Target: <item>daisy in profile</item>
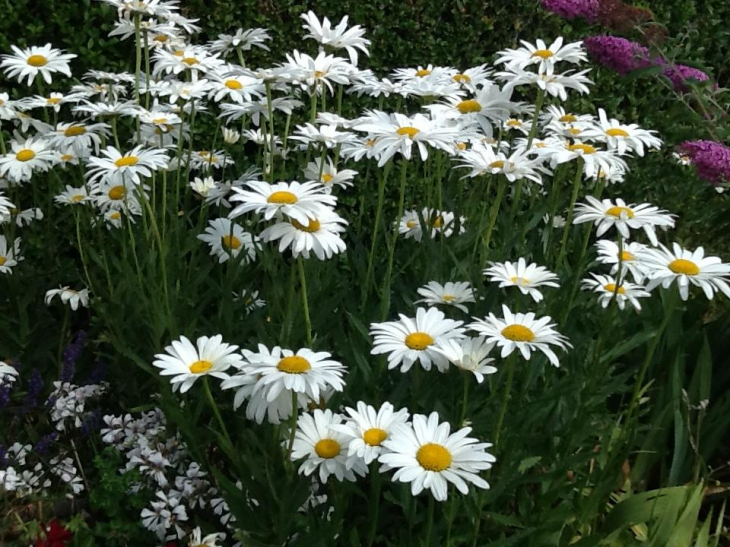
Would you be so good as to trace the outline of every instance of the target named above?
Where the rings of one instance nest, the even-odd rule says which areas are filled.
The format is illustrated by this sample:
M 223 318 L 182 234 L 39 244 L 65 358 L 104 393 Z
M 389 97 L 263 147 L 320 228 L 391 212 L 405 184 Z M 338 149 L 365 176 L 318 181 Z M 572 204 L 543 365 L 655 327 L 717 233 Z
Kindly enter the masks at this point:
M 564 39 L 560 36 L 549 46 L 542 40 L 538 39 L 535 45 L 525 41 L 520 41 L 523 47 L 516 49 L 507 49 L 496 53 L 501 56 L 496 60 L 494 64 L 504 64 L 508 70 L 520 70 L 532 65 L 538 65 L 538 74 L 553 74 L 556 63 L 565 62 L 576 64 L 587 61 L 587 55 L 581 41 L 563 45 Z
M 499 318 L 491 313 L 485 319 L 478 319 L 469 325 L 471 329 L 486 337 L 488 342 L 495 342 L 501 349 L 501 357 L 505 358 L 517 349 L 525 360 L 530 360 L 532 351 L 538 350 L 544 353 L 552 365 L 559 367 L 559 360 L 550 346 L 554 345 L 562 349 L 572 347 L 568 342 L 566 337 L 554 330 L 554 325 L 548 315 L 537 320 L 534 313 L 512 313 L 507 306 L 502 305 L 503 318 Z
M 399 234 L 404 235 L 406 239 L 412 238 L 416 241 L 421 242 L 423 235 L 423 231 L 421 226 L 421 222 L 417 211 L 406 211 L 399 222 Z
M 730 299 L 730 264 L 722 263 L 721 259 L 717 257 L 705 256 L 704 249 L 700 247 L 693 251 L 683 249 L 679 244 L 674 243 L 671 250 L 661 244 L 655 249 L 647 249 L 642 256 L 647 282 L 646 289 L 650 291 L 660 285 L 664 288 L 668 288 L 672 283 L 676 281 L 682 300 L 687 300 L 689 296 L 689 286 L 693 285 L 701 288 L 708 299 L 712 299 L 717 292 L 721 292 Z
M 309 145 L 320 145 L 330 149 L 343 144 L 353 141 L 356 137 L 352 133 L 345 131 L 339 131 L 336 124 L 316 126 L 310 123 L 297 126 L 292 136 L 289 137 L 290 140 L 301 142 L 304 149 Z
M 3 361 L 0 361 L 0 387 L 4 387 L 15 382 L 15 381 L 18 376 L 18 370 L 13 366 Z
M 87 124 L 79 122 L 75 122 L 65 123 L 63 122 L 58 124 L 54 132 L 46 135 L 50 146 L 64 153 L 70 149 L 77 157 L 86 157 L 90 155 L 92 151 L 98 153 L 102 137 L 108 135 L 108 130 L 109 126 L 105 123 Z
M 657 149 L 661 148 L 662 140 L 655 136 L 656 132 L 641 129 L 637 124 L 622 124 L 616 119 L 608 119 L 604 109 L 599 108 L 599 119 L 592 131 L 587 131 L 585 137 L 594 139 L 601 142 L 605 142 L 610 150 L 616 150 L 619 155 L 624 155 L 635 151 L 640 157 L 644 157 L 644 147 Z
M 10 216 L 12 210 L 16 209 L 15 205 L 7 199 L 1 191 L 0 194 L 0 217 L 6 216 Z
M 24 260 L 20 253 L 21 238 L 16 238 L 11 248 L 8 246 L 7 238 L 3 235 L 0 235 L 0 273 L 5 274 L 12 274 L 12 268 L 16 266 L 18 262 Z
M 336 391 L 342 391 L 346 382 L 342 378 L 347 369 L 340 363 L 331 359 L 331 354 L 327 352 L 315 352 L 304 347 L 296 352 L 276 346 L 270 350 L 260 343 L 257 352 L 244 351 L 245 365 L 242 370 L 255 376 L 256 380 L 255 391 L 267 390 L 266 401 L 273 401 L 284 392 L 289 396 L 293 392 L 302 394 L 312 401 L 319 401 L 321 395 L 330 388 Z
M 241 355 L 237 353 L 238 346 L 223 343 L 221 334 L 212 337 L 204 336 L 198 338 L 195 345 L 184 335 L 165 348 L 166 353 L 155 355 L 153 366 L 161 369 L 160 374 L 164 376 L 172 376 L 171 381 L 173 392 L 179 389 L 181 393 L 186 393 L 200 377 L 208 375 L 224 380 L 230 377 L 224 372 L 232 366 L 238 367 L 243 364 Z
M 464 333 L 463 322 L 447 319 L 443 313 L 435 308 L 417 308 L 415 318 L 409 318 L 399 313 L 400 320 L 381 323 L 371 323 L 370 335 L 374 337 L 372 355 L 388 354 L 388 369 L 393 369 L 400 366 L 400 371 L 405 373 L 418 361 L 423 368 L 428 371 L 434 364 L 440 372 L 445 372 L 448 367 L 448 360 L 439 352 L 435 350 L 436 345 L 451 338 L 462 338 Z
M 489 484 L 479 476 L 480 472 L 491 468 L 496 458 L 485 450 L 493 446 L 489 443 L 479 443 L 477 439 L 468 436 L 471 431 L 470 427 L 463 428 L 452 434 L 449 422 L 439 424 L 438 412 L 432 412 L 429 416 L 414 414 L 412 424 L 400 427 L 383 444 L 386 451 L 380 455 L 379 462 L 396 471 L 392 478 L 393 482 L 411 482 L 411 494 L 415 496 L 425 489 L 430 490 L 436 501 L 446 501 L 450 482 L 463 494 L 468 494 L 468 482 L 481 489 L 489 489 Z
M 610 273 L 615 276 L 618 271 L 620 261 L 621 262 L 623 271 L 631 274 L 635 283 L 642 283 L 644 276 L 644 266 L 641 257 L 648 247 L 638 242 L 623 241 L 623 250 L 620 250 L 618 245 L 615 241 L 603 239 L 596 242 L 599 263 L 611 265 L 611 269 Z
M 591 290 L 598 293 L 599 302 L 604 309 L 607 308 L 611 301 L 615 298 L 617 304 L 620 310 L 624 310 L 627 302 L 631 304 L 637 312 L 641 310 L 641 305 L 638 299 L 650 296 L 650 293 L 645 290 L 643 286 L 626 281 L 622 281 L 617 289 L 615 278 L 608 276 L 595 274 L 591 273 L 592 279 L 587 278 L 583 280 L 583 290 Z
M 226 55 L 237 50 L 246 51 L 250 50 L 254 47 L 256 47 L 269 51 L 269 47 L 265 43 L 272 38 L 268 33 L 267 29 L 260 28 L 244 29 L 239 28 L 233 35 L 220 34 L 217 39 L 209 43 L 208 48 L 211 52 Z
M 526 260 L 522 257 L 515 263 L 510 262 L 498 263 L 489 263 L 492 265 L 483 271 L 483 274 L 488 277 L 490 282 L 498 282 L 500 288 L 513 286 L 519 288 L 522 294 L 531 296 L 535 302 L 539 302 L 544 298 L 538 287 L 550 287 L 559 288 L 558 276 L 544 267 L 533 263 L 527 264 Z
M 490 352 L 495 347 L 495 342 L 487 342 L 485 337 L 466 337 L 462 339 L 450 339 L 440 343 L 434 349 L 448 359 L 451 364 L 464 371 L 473 373 L 478 383 L 482 383 L 486 375 L 497 373 L 497 368 L 491 365 L 494 359 L 489 357 Z
M 565 142 L 563 146 L 548 150 L 551 168 L 554 168 L 560 164 L 576 160 L 580 158 L 583 160 L 583 172 L 586 177 L 593 178 L 598 177 L 601 172 L 610 175 L 616 172 L 623 173 L 628 172 L 628 167 L 625 161 L 617 155 L 614 151 L 602 150 L 590 144 L 578 142 L 574 143 Z
M 421 212 L 422 218 L 426 228 L 429 228 L 430 238 L 435 238 L 441 233 L 445 237 L 449 237 L 453 235 L 456 229 L 456 218 L 454 212 L 442 211 L 436 209 L 424 208 Z M 458 233 L 463 234 L 466 230 L 465 226 L 466 218 L 460 215 L 459 220 L 459 228 Z
M 218 54 L 209 54 L 204 48 L 191 46 L 180 52 L 170 52 L 163 49 L 158 49 L 153 55 L 153 59 L 154 65 L 152 73 L 155 77 L 161 74 L 169 74 L 178 75 L 182 73 L 189 74 L 192 82 L 198 81 L 200 77 L 222 66 L 224 62 L 218 58 Z
M 630 239 L 630 230 L 643 229 L 654 247 L 658 244 L 655 228 L 657 226 L 667 229 L 674 227 L 674 216 L 647 203 L 639 204 L 626 204 L 622 199 L 617 198 L 614 203 L 609 199 L 599 200 L 591 196 L 586 196 L 587 203 L 579 203 L 576 207 L 576 215 L 573 221 L 574 225 L 592 221 L 597 228 L 596 234 L 599 238 L 614 225 L 624 239 Z
M 110 209 L 118 211 L 122 210 L 134 212 L 136 215 L 141 209 L 141 205 L 138 198 L 138 193 L 144 189 L 137 186 L 131 181 L 120 184 L 103 184 L 94 188 L 92 192 L 92 197 L 96 206 L 105 212 Z M 147 188 L 144 188 L 145 194 L 147 196 Z
M 521 179 L 527 179 L 538 184 L 542 184 L 542 178 L 540 171 L 545 169 L 541 167 L 541 161 L 530 159 L 524 150 L 515 150 L 509 155 L 494 150 L 491 146 L 477 143 L 470 149 L 465 151 L 460 154 L 461 167 L 471 169 L 467 176 L 471 178 L 487 174 L 497 174 L 502 175 L 511 182 Z
M 356 481 L 356 475 L 363 476 L 367 475 L 367 467 L 362 460 L 348 457 L 349 445 L 352 438 L 332 428 L 342 423 L 344 417 L 328 409 L 324 411 L 317 409 L 311 414 L 303 414 L 298 418 L 291 458 L 294 462 L 306 458 L 299 467 L 299 473 L 309 477 L 317 470 L 319 481 L 324 484 L 332 474 L 339 481 Z
M 319 94 L 329 90 L 330 95 L 334 93 L 333 83 L 344 85 L 349 84 L 351 74 L 355 69 L 343 58 L 328 54 L 321 50 L 315 58 L 295 50 L 290 54 L 286 54 L 287 63 L 281 65 L 282 73 L 287 74 L 292 82 L 299 84 L 305 92 Z
M 210 221 L 204 233 L 197 236 L 198 239 L 208 244 L 211 248 L 210 252 L 211 256 L 217 256 L 219 263 L 223 263 L 227 261 L 231 258 L 236 259 L 241 252 L 244 251 L 243 263 L 255 260 L 256 254 L 256 238 L 252 234 L 245 232 L 241 226 L 233 223 L 227 218 L 219 218 Z
M 301 255 L 307 260 L 312 252 L 320 260 L 330 259 L 335 255 L 346 251 L 346 245 L 340 234 L 344 233 L 347 222 L 333 211 L 325 209 L 314 218 L 308 219 L 306 223 L 302 223 L 295 219 L 281 221 L 267 228 L 260 234 L 261 240 L 265 242 L 274 241 L 279 241 L 279 252 L 283 252 L 290 247 L 294 259 Z
M 332 426 L 332 428 L 350 438 L 348 448 L 349 464 L 353 464 L 356 458 L 362 460 L 367 465 L 378 458 L 382 450 L 381 445 L 392 433 L 395 428 L 406 424 L 409 416 L 407 409 L 401 409 L 396 412 L 392 404 L 388 402 L 383 403 L 379 410 L 359 400 L 355 409 L 349 407 L 345 409 L 350 418 L 346 423 Z
M 63 304 L 68 304 L 71 308 L 74 311 L 78 310 L 79 306 L 87 308 L 89 307 L 89 293 L 88 289 L 83 289 L 79 291 L 72 289 L 66 285 L 57 289 L 53 289 L 46 292 L 45 299 L 46 305 L 50 305 L 54 297 L 58 296 Z
M 59 160 L 57 153 L 49 147 L 45 141 L 37 138 L 29 138 L 23 142 L 11 141 L 11 152 L 0 157 L 0 176 L 17 183 L 29 181 L 35 171 L 46 172 Z
M 12 210 L 9 217 L 3 217 L 0 214 L 0 224 L 11 222 L 14 217 L 15 224 L 20 227 L 27 226 L 37 220 L 41 220 L 44 218 L 44 214 L 40 208 L 31 208 L 24 210 Z
M 336 186 L 346 188 L 353 185 L 352 181 L 359 172 L 349 169 L 338 170 L 333 162 L 329 157 L 324 164 L 320 158 L 316 158 L 314 161 L 309 163 L 303 172 L 308 181 L 319 181 L 325 188 L 328 193 L 332 191 Z
M 90 182 L 100 184 L 122 185 L 128 183 L 140 184 L 143 178 L 150 178 L 153 171 L 167 168 L 169 161 L 166 151 L 158 149 L 145 149 L 141 144 L 125 154 L 111 146 L 101 151 L 102 157 L 89 157 L 87 175 Z
M 487 137 L 491 138 L 493 134 L 493 124 L 497 125 L 503 120 L 509 117 L 511 113 L 519 104 L 512 101 L 512 89 L 501 89 L 498 85 L 489 82 L 475 91 L 473 95 L 465 97 L 451 95 L 446 97 L 443 104 L 425 106 L 436 114 L 442 114 L 448 119 L 461 121 L 466 124 L 477 124 Z
M 301 14 L 301 18 L 305 20 L 304 29 L 309 32 L 303 37 L 313 39 L 322 45 L 334 49 L 346 49 L 349 55 L 351 63 L 356 66 L 358 62 L 358 50 L 369 56 L 368 47 L 370 44 L 370 40 L 364 38 L 365 30 L 358 25 L 356 25 L 348 29 L 348 16 L 344 16 L 336 27 L 333 28 L 327 16 L 320 22 L 314 12 L 311 10 L 305 14 Z
M 494 75 L 498 79 L 506 82 L 505 89 L 510 91 L 515 87 L 523 85 L 535 86 L 549 95 L 553 97 L 559 97 L 561 101 L 566 101 L 568 97 L 567 90 L 572 89 L 581 94 L 586 94 L 590 93 L 589 85 L 595 83 L 585 75 L 590 71 L 589 69 L 578 72 L 569 70 L 562 73 L 548 74 L 536 74 L 536 73 L 518 69 L 514 72 L 500 72 Z
M 431 281 L 416 291 L 424 298 L 413 303 L 425 303 L 430 306 L 438 305 L 442 304 L 455 307 L 467 314 L 469 309 L 463 304 L 476 302 L 471 284 L 467 282 L 448 282 L 443 285 L 435 281 Z
M 195 177 L 193 181 L 189 184 L 191 188 L 195 193 L 204 198 L 209 197 L 210 192 L 216 187 L 216 183 L 213 177 L 207 177 L 203 178 Z
M 0 68 L 4 69 L 5 75 L 9 78 L 17 78 L 19 82 L 26 78 L 26 85 L 30 86 L 35 78 L 40 74 L 47 84 L 52 84 L 52 74 L 60 72 L 68 77 L 72 76 L 68 61 L 78 57 L 74 54 L 62 53 L 62 50 L 53 48 L 50 43 L 41 47 L 35 46 L 21 49 L 12 45 L 13 55 L 2 55 L 2 61 L 0 61 Z
M 203 537 L 200 527 L 196 527 L 191 533 L 188 542 L 188 547 L 222 547 L 222 544 L 217 542 L 225 540 L 226 534 L 224 533 L 217 533 L 209 534 Z
M 328 212 L 328 207 L 336 205 L 336 197 L 327 194 L 321 184 L 314 182 L 301 183 L 294 181 L 289 183 L 281 182 L 272 185 L 261 181 L 252 181 L 245 184 L 248 189 L 232 188 L 234 195 L 229 199 L 233 202 L 241 202 L 229 213 L 229 218 L 235 218 L 245 213 L 252 212 L 262 214 L 265 220 L 270 220 L 276 215 L 281 213 L 303 225 L 307 225 L 311 219 L 315 219 L 322 214 Z

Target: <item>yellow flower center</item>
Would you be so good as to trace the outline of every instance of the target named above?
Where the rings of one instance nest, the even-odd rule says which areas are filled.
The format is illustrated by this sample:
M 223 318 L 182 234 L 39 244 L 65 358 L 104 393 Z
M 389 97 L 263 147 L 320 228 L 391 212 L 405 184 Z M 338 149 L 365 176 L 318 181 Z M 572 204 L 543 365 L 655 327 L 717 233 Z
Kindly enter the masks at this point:
M 165 43 L 168 41 L 168 37 L 167 36 L 163 34 L 159 34 L 153 38 L 153 42 L 154 41 L 161 43 Z
M 522 126 L 522 122 L 520 120 L 512 119 L 511 119 L 506 122 L 506 124 L 507 126 L 512 127 L 518 127 Z
M 442 301 L 446 303 L 450 303 L 454 302 L 457 298 L 455 295 L 447 294 L 446 294 L 442 296 Z
M 34 67 L 41 67 L 46 65 L 48 61 L 47 58 L 42 55 L 30 55 L 27 60 L 27 64 Z
M 61 102 L 61 98 L 53 97 L 46 99 L 47 103 L 53 105 L 59 104 Z
M 113 220 L 117 220 L 121 219 L 121 213 L 118 211 L 114 211 L 110 216 L 111 219 Z
M 190 365 L 189 369 L 191 373 L 196 374 L 201 374 L 206 372 L 212 368 L 213 363 L 207 360 L 199 360 Z
M 416 128 L 408 126 L 404 127 L 401 127 L 397 129 L 396 133 L 400 135 L 405 135 L 409 137 L 410 138 L 414 138 L 419 132 L 420 131 Z
M 113 200 L 121 200 L 126 194 L 126 189 L 123 185 L 118 185 L 110 189 L 108 193 L 108 197 Z
M 70 161 L 74 159 L 74 156 L 70 154 L 65 154 L 61 156 L 61 160 L 65 162 Z
M 482 108 L 479 102 L 473 99 L 470 99 L 459 102 L 456 107 L 461 114 L 475 113 L 480 112 Z
M 184 54 L 185 53 L 181 50 L 177 50 L 173 52 L 173 55 L 177 57 L 182 57 Z
M 418 224 L 418 222 L 414 220 L 409 220 L 406 222 L 406 226 L 410 229 L 411 229 L 415 228 Z
M 434 343 L 434 339 L 429 334 L 421 332 L 416 332 L 410 334 L 406 336 L 405 343 L 408 348 L 413 350 L 422 351 Z
M 700 268 L 693 262 L 689 260 L 683 259 L 677 259 L 673 261 L 667 266 L 673 273 L 694 276 L 700 274 Z
M 18 161 L 25 162 L 29 161 L 35 158 L 36 155 L 34 151 L 30 149 L 22 149 L 16 153 L 16 158 Z
M 542 59 L 547 59 L 553 56 L 554 54 L 553 52 L 547 49 L 541 49 L 534 52 L 533 52 L 531 56 L 534 57 L 538 57 Z
M 156 118 L 152 120 L 152 123 L 155 124 L 166 124 L 167 122 L 167 118 L 163 117 L 159 118 Z
M 461 143 L 457 143 L 457 146 L 458 150 L 463 151 L 467 149 L 467 147 L 466 143 L 460 142 Z
M 135 156 L 126 156 L 121 158 L 120 158 L 115 161 L 115 166 L 119 168 L 137 165 L 139 159 Z
M 425 77 L 431 74 L 432 72 L 431 70 L 425 69 L 420 69 L 416 71 L 416 76 L 420 78 Z
M 0 256 L 0 266 L 4 265 L 5 264 L 7 260 L 6 257 L 2 256 Z
M 267 199 L 267 203 L 278 204 L 293 204 L 297 203 L 297 196 L 291 192 L 287 191 L 276 191 L 270 195 Z
M 317 79 L 323 78 L 327 73 L 326 71 L 315 71 L 314 73 L 314 77 Z
M 630 208 L 626 207 L 617 206 L 613 206 L 607 210 L 605 214 L 617 218 L 621 218 L 622 214 L 626 217 L 630 219 L 634 218 L 634 213 Z
M 321 226 L 320 222 L 316 219 L 309 219 L 307 227 L 292 218 L 292 225 L 299 230 L 310 233 L 313 233 L 319 231 Z
M 71 201 L 75 203 L 82 202 L 85 197 L 85 196 L 81 194 L 77 194 L 77 195 L 72 196 Z
M 527 286 L 531 285 L 529 279 L 522 277 L 514 276 L 516 277 L 511 277 L 510 280 L 513 284 L 523 286 Z
M 452 459 L 451 453 L 442 445 L 433 443 L 429 443 L 421 446 L 416 454 L 416 458 L 421 467 L 429 471 L 442 472 L 450 467 Z
M 226 87 L 232 90 L 239 90 L 243 88 L 243 86 L 239 81 L 235 80 L 228 80 L 224 83 Z
M 577 117 L 572 114 L 565 114 L 558 119 L 559 122 L 566 123 L 573 123 L 577 121 Z
M 440 215 L 436 217 L 433 222 L 433 227 L 436 228 L 441 228 L 443 225 L 444 220 L 442 216 L 441 217 Z
M 380 446 L 381 444 L 388 436 L 387 432 L 385 430 L 378 428 L 371 428 L 364 432 L 363 437 L 364 442 L 371 446 Z
M 323 174 L 322 177 L 323 182 L 326 184 L 330 183 L 334 177 L 330 174 Z
M 489 168 L 496 169 L 503 169 L 504 167 L 504 163 L 506 163 L 502 160 L 498 160 L 489 164 Z
M 501 334 L 506 338 L 512 341 L 519 342 L 530 342 L 535 339 L 535 335 L 533 331 L 527 327 L 522 325 L 514 324 L 508 326 L 501 331 Z
M 336 440 L 332 439 L 322 439 L 316 443 L 315 447 L 315 451 L 319 457 L 327 459 L 333 458 L 340 454 L 341 449 L 340 445 Z
M 575 136 L 579 135 L 582 131 L 580 129 L 576 128 L 570 128 L 568 131 L 571 135 Z
M 199 61 L 193 57 L 186 57 L 182 59 L 182 62 L 189 66 L 191 66 L 195 65 L 199 63 Z
M 79 125 L 73 125 L 69 127 L 64 131 L 64 136 L 69 137 L 74 137 L 82 135 L 86 133 L 86 127 Z
M 591 145 L 578 143 L 578 144 L 567 145 L 567 149 L 573 152 L 581 151 L 584 154 L 593 154 L 597 152 L 597 149 Z
M 290 374 L 302 374 L 310 370 L 311 366 L 308 360 L 299 356 L 293 355 L 281 359 L 277 365 L 277 370 Z
M 221 242 L 223 246 L 228 249 L 231 249 L 235 250 L 240 248 L 242 244 L 239 238 L 235 236 L 231 235 L 226 235 L 221 238 Z
M 617 292 L 616 289 L 616 285 L 613 283 L 609 283 L 604 286 L 604 289 L 608 292 L 612 293 L 616 292 L 623 295 L 626 292 L 624 287 L 619 287 Z
M 627 251 L 622 251 L 620 255 L 620 260 L 625 262 L 626 261 L 630 261 L 635 260 L 635 256 L 631 253 Z
M 605 131 L 606 135 L 614 137 L 627 137 L 630 135 L 625 130 L 618 128 L 612 128 Z
M 471 77 L 465 74 L 459 74 L 454 75 L 453 77 L 454 81 L 461 84 L 462 83 L 470 83 L 471 81 Z
M 368 139 L 365 144 L 369 147 L 373 147 L 375 145 L 376 141 L 376 139 L 374 138 L 372 139 Z

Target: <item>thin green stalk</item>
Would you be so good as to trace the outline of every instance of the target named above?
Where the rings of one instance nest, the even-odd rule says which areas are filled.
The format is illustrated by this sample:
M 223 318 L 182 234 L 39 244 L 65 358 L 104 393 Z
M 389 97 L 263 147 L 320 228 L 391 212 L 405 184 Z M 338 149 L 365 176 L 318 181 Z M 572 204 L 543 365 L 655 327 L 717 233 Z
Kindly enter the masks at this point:
M 617 230 L 618 248 L 618 259 L 619 259 L 617 272 L 614 285 L 615 285 L 613 293 L 612 299 L 617 301 L 618 296 L 621 286 L 623 270 L 623 238 L 621 234 Z
M 141 106 L 140 95 L 140 88 L 139 77 L 141 69 L 142 58 L 140 33 L 140 14 L 135 14 L 134 18 L 135 34 L 135 78 L 134 82 L 135 100 L 138 106 Z M 136 126 L 137 142 L 141 142 L 140 118 L 136 115 Z
M 427 519 L 426 530 L 425 538 L 426 538 L 424 546 L 428 547 L 432 546 L 431 545 L 433 524 L 434 512 L 434 495 L 429 495 Z
M 87 283 L 92 293 L 96 293 L 95 292 L 88 269 L 87 262 L 85 258 L 80 230 L 80 214 L 75 206 L 74 208 L 74 212 L 76 227 L 76 233 L 77 243 L 82 264 Z
M 290 270 L 289 286 L 287 294 L 285 311 L 282 323 L 282 327 L 279 338 L 281 343 L 285 344 L 289 342 L 289 335 L 291 330 L 292 318 L 291 320 L 296 280 L 296 265 L 293 261 Z
M 233 449 L 234 445 L 229 434 L 212 394 L 209 384 L 208 376 L 207 375 L 203 377 L 202 381 L 205 393 L 207 398 L 224 436 L 230 448 Z
M 388 264 L 382 291 L 380 317 L 382 322 L 386 319 L 390 308 L 390 294 L 393 266 L 396 246 L 399 235 L 399 228 L 400 220 L 403 214 L 405 197 L 406 179 L 408 164 L 408 160 L 402 158 L 401 163 L 401 177 L 399 193 L 398 209 L 394 224 L 391 244 L 389 252 Z
M 275 140 L 274 125 L 273 112 L 272 97 L 271 82 L 267 79 L 265 85 L 266 90 L 269 128 L 269 167 L 270 183 L 273 184 L 274 180 L 274 156 Z
M 378 188 L 377 205 L 370 251 L 368 257 L 368 265 L 364 284 L 362 289 L 361 300 L 361 311 L 364 307 L 369 291 L 371 278 L 373 274 L 374 260 L 376 253 L 384 203 L 384 192 L 385 184 L 392 166 L 392 162 L 388 162 L 385 166 L 384 170 L 378 170 Z M 361 196 L 361 203 L 365 202 L 368 196 Z
M 299 273 L 302 297 L 302 307 L 304 316 L 307 342 L 309 348 L 312 348 L 312 332 L 311 321 L 309 311 L 307 289 L 305 272 L 303 259 L 301 255 L 297 259 L 297 264 Z
M 482 248 L 483 250 L 481 264 L 483 266 L 485 265 L 489 255 L 489 248 L 493 231 L 498 217 L 500 208 L 504 195 L 507 184 L 507 179 L 504 177 L 500 177 L 497 189 L 497 195 L 490 209 L 489 216 L 489 222 L 487 230 L 482 239 Z
M 380 490 L 381 492 L 379 465 L 377 461 L 373 461 L 370 466 L 370 481 L 369 516 L 369 526 L 367 538 L 365 545 L 371 547 L 374 541 L 376 536 L 379 517 Z
M 150 107 L 150 99 L 151 95 L 150 88 L 150 56 L 148 40 L 149 39 L 147 30 L 145 30 L 144 35 L 144 58 L 145 64 L 146 86 L 147 91 L 145 99 L 145 107 L 148 111 Z
M 289 438 L 286 459 L 288 463 L 291 459 L 291 456 L 294 442 L 297 424 L 299 408 L 298 401 L 297 392 L 292 390 L 291 398 L 292 397 L 291 403 L 292 405 L 292 414 L 290 424 L 290 434 Z
M 545 95 L 545 90 L 541 88 L 538 88 L 537 96 L 536 100 L 534 116 L 532 122 L 526 145 L 526 150 L 530 150 L 533 141 L 537 133 L 538 124 L 538 120 L 544 103 Z
M 582 178 L 584 161 L 582 157 L 577 159 L 577 163 L 573 186 L 570 205 L 568 212 L 561 242 L 561 246 L 556 264 L 557 267 L 561 264 L 564 257 L 569 234 L 573 218 L 574 209 L 580 189 Z
M 513 383 L 516 357 L 516 353 L 514 352 L 507 360 L 507 375 L 506 385 L 498 417 L 493 436 L 494 440 L 493 445 L 499 449 L 498 445 L 504 419 L 508 406 L 511 391 Z
M 465 371 L 462 372 L 463 382 L 463 387 L 462 402 L 460 418 L 458 424 L 459 428 L 463 425 L 466 418 L 468 399 L 469 384 L 471 379 L 471 374 Z

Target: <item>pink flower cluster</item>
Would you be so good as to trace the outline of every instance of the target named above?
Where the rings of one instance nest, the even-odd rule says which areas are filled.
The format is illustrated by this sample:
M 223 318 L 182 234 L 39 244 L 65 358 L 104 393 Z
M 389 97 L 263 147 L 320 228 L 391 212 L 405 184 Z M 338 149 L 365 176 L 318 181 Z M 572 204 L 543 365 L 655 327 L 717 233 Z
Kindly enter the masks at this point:
M 572 19 L 580 17 L 584 18 L 589 22 L 594 22 L 598 13 L 599 4 L 598 0 L 542 0 L 543 8 L 556 14 L 557 15 L 566 19 Z
M 688 141 L 681 144 L 678 148 L 679 154 L 688 157 L 692 165 L 696 167 L 699 176 L 717 186 L 721 182 L 730 182 L 730 148 L 720 143 L 706 140 L 699 140 L 697 141 Z
M 593 36 L 585 39 L 584 44 L 590 56 L 599 63 L 623 75 L 638 69 L 654 66 L 658 64 L 664 64 L 662 60 L 658 58 L 652 59 L 647 48 L 635 42 L 617 36 Z
M 663 73 L 672 83 L 676 91 L 682 92 L 686 92 L 690 89 L 685 85 L 685 80 L 694 80 L 701 82 L 709 80 L 709 76 L 701 70 L 681 64 L 677 65 L 668 66 L 664 69 Z

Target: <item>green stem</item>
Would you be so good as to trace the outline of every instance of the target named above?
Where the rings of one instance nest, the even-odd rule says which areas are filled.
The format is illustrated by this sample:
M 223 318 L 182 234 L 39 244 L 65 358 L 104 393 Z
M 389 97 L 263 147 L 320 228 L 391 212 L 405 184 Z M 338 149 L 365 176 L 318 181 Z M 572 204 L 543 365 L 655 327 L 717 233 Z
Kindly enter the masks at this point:
M 291 392 L 292 400 L 291 402 L 292 406 L 292 414 L 290 424 L 290 433 L 288 445 L 286 459 L 288 463 L 291 459 L 291 456 L 294 442 L 297 425 L 298 416 L 299 408 L 298 401 L 297 392 L 293 391 Z
M 208 400 L 215 416 L 218 422 L 222 432 L 230 448 L 232 449 L 234 445 L 229 434 L 213 396 L 209 384 L 209 380 L 207 375 L 202 378 L 205 393 Z
M 470 379 L 471 374 L 466 371 L 462 372 L 463 380 L 463 390 L 461 411 L 460 418 L 458 424 L 459 427 L 463 427 L 464 422 L 466 417 L 467 410 L 468 396 L 469 385 L 471 378 Z
M 269 127 L 269 175 L 270 183 L 274 184 L 274 154 L 275 140 L 274 127 L 273 112 L 272 97 L 271 82 L 267 79 L 265 83 L 266 90 Z
M 135 100 L 138 106 L 141 106 L 140 95 L 140 90 L 139 75 L 141 70 L 142 58 L 140 32 L 140 14 L 135 14 L 134 18 L 135 34 L 135 78 L 134 82 Z M 140 120 L 139 116 L 136 116 L 136 124 L 137 142 L 141 142 Z
M 529 150 L 536 135 L 538 126 L 538 119 L 542 109 L 544 103 L 545 95 L 545 90 L 539 87 L 536 100 L 534 116 L 532 122 L 526 145 L 526 150 Z
M 514 373 L 516 357 L 515 352 L 519 350 L 514 350 L 513 353 L 507 361 L 508 373 L 506 383 L 506 387 L 500 409 L 497 422 L 494 433 L 494 443 L 495 447 L 498 447 L 500 436 L 505 415 L 507 410 L 514 377 Z
M 388 264 L 382 290 L 381 303 L 381 321 L 385 320 L 389 312 L 390 304 L 390 293 L 395 250 L 399 233 L 400 220 L 403 214 L 405 197 L 406 179 L 408 160 L 402 158 L 401 163 L 401 177 L 399 193 L 398 209 L 394 224 L 391 244 L 389 252 Z
M 577 159 L 577 163 L 572 192 L 570 206 L 568 212 L 561 242 L 561 246 L 556 264 L 556 267 L 559 267 L 564 257 L 568 238 L 573 218 L 574 209 L 580 188 L 582 179 L 584 161 L 582 157 Z
M 287 294 L 285 311 L 280 334 L 280 343 L 284 344 L 288 343 L 292 320 L 291 320 L 296 280 L 296 265 L 293 261 L 290 270 L 289 286 Z
M 83 248 L 80 230 L 80 213 L 74 207 L 74 213 L 76 224 L 76 231 L 77 243 L 82 264 L 87 283 L 92 292 L 92 293 L 96 293 L 95 292 L 89 273 L 87 264 L 84 253 Z
M 434 513 L 434 497 L 431 493 L 429 496 L 427 520 L 426 530 L 426 534 L 425 536 L 426 540 L 424 545 L 427 547 L 431 546 L 432 533 Z
M 377 249 L 379 235 L 384 203 L 384 192 L 385 184 L 392 166 L 392 162 L 388 162 L 383 170 L 378 170 L 378 189 L 377 206 L 372 236 L 371 246 L 368 258 L 368 265 L 364 284 L 362 289 L 361 300 L 361 310 L 363 309 L 366 302 L 369 291 L 370 283 L 372 277 L 374 264 L 374 259 Z M 361 203 L 366 202 L 368 195 L 361 196 Z
M 505 177 L 500 177 L 497 190 L 497 195 L 490 209 L 489 216 L 489 222 L 486 233 L 483 237 L 483 254 L 481 263 L 482 267 L 485 265 L 489 255 L 489 248 L 493 231 L 497 220 L 500 208 L 504 195 L 507 184 L 507 181 Z
M 146 86 L 147 91 L 145 99 L 145 107 L 148 111 L 150 107 L 150 99 L 151 95 L 150 88 L 150 55 L 148 41 L 148 32 L 149 31 L 145 30 L 144 35 L 144 58 L 145 64 Z
M 307 289 L 305 272 L 303 259 L 300 255 L 297 259 L 297 264 L 299 273 L 302 296 L 302 305 L 305 323 L 307 343 L 310 349 L 312 346 L 312 332 L 311 321 L 309 311 Z
M 377 461 L 373 461 L 370 466 L 370 483 L 371 488 L 369 504 L 369 528 L 367 538 L 365 545 L 371 547 L 375 539 L 379 517 L 380 489 L 381 491 L 379 465 Z

